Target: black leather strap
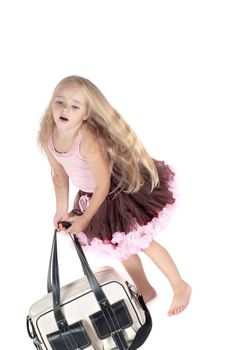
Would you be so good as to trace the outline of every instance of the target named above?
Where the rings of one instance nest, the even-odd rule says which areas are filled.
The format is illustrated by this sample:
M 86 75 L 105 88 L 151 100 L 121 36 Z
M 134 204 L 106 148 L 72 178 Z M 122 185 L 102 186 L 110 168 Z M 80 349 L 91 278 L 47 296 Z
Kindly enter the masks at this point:
M 70 233 L 70 236 L 72 239 L 77 252 L 82 265 L 83 271 L 86 276 L 95 296 L 99 304 L 103 303 L 104 305 L 104 301 L 108 299 L 107 298 L 96 278 L 89 265 L 85 255 L 77 237 L 74 235 L 73 237 Z
M 139 295 L 138 297 L 140 305 L 143 310 L 145 314 L 145 322 L 139 329 L 132 343 L 129 348 L 129 350 L 133 350 L 137 349 L 144 343 L 150 332 L 152 328 L 152 321 L 150 313 L 143 299 L 142 295 Z
M 59 270 L 58 262 L 57 249 L 57 230 L 55 230 L 53 240 L 51 253 L 49 265 L 48 276 L 48 292 L 52 292 L 53 294 L 53 303 L 54 313 L 57 325 L 60 330 L 61 330 L 68 327 L 68 324 L 61 310 L 60 301 L 60 291 Z

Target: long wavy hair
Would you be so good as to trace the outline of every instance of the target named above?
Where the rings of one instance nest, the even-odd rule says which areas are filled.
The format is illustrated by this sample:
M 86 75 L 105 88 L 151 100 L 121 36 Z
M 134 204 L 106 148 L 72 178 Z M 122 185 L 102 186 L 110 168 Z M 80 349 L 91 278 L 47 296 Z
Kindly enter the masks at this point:
M 151 192 L 159 183 L 159 179 L 157 170 L 154 163 L 136 134 L 123 118 L 110 104 L 98 88 L 89 80 L 79 76 L 68 76 L 59 82 L 54 91 L 50 102 L 47 109 L 44 114 L 41 122 L 38 137 L 38 142 L 42 147 L 46 144 L 55 124 L 52 112 L 52 102 L 58 88 L 69 82 L 73 82 L 77 83 L 87 99 L 87 112 L 88 118 L 84 122 L 86 125 L 105 145 L 114 165 L 113 170 L 117 169 L 120 171 L 113 171 L 112 175 L 118 180 L 118 188 L 126 193 L 137 192 L 144 183 L 145 180 L 142 174 L 143 167 L 150 176 Z

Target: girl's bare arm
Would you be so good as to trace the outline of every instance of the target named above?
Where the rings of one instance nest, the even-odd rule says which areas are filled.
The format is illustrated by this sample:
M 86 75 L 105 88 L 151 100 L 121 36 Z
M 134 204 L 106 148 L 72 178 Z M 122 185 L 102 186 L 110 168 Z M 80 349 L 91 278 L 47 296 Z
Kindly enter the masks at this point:
M 51 167 L 51 174 L 53 182 L 56 200 L 56 216 L 67 216 L 68 211 L 69 195 L 69 178 L 67 174 L 61 164 L 59 164 L 55 158 L 53 156 L 47 147 L 44 147 L 45 151 L 46 154 Z
M 108 194 L 110 186 L 110 182 L 111 172 L 108 158 L 106 152 L 95 136 L 88 131 L 86 131 L 85 136 L 82 140 L 80 147 L 80 152 L 82 156 L 86 158 L 92 174 L 96 183 L 96 187 L 92 196 L 90 203 L 88 207 L 83 215 L 85 219 L 86 219 L 88 223 L 97 211 L 102 203 L 105 199 Z

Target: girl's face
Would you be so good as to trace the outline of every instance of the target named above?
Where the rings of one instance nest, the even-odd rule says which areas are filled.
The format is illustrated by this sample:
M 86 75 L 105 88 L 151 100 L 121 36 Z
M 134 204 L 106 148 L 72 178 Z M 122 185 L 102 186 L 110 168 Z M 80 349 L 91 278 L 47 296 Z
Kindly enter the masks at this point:
M 54 96 L 52 103 L 52 111 L 54 120 L 56 125 L 58 129 L 70 130 L 79 128 L 83 122 L 83 120 L 87 119 L 87 101 L 85 97 L 77 83 L 73 82 L 67 82 L 57 89 Z

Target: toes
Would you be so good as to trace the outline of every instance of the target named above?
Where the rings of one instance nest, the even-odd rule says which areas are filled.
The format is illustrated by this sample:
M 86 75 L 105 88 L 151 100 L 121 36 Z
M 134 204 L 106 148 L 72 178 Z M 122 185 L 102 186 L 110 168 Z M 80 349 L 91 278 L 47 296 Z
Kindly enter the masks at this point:
M 180 306 L 182 307 L 178 307 L 170 308 L 170 309 L 168 313 L 168 316 L 171 316 L 176 315 L 182 312 L 185 308 L 184 306 Z
M 179 308 L 177 308 L 179 307 L 175 308 L 174 313 L 176 316 L 179 312 Z
M 175 311 L 175 315 L 176 315 L 182 312 L 183 311 L 183 307 L 182 306 L 180 307 L 176 307 Z

